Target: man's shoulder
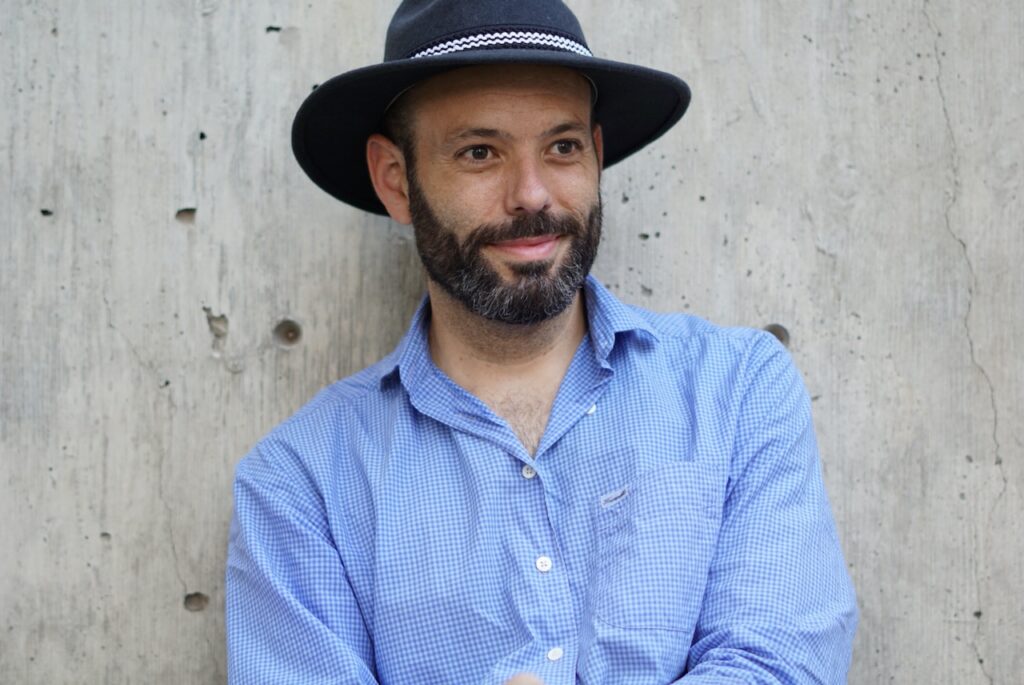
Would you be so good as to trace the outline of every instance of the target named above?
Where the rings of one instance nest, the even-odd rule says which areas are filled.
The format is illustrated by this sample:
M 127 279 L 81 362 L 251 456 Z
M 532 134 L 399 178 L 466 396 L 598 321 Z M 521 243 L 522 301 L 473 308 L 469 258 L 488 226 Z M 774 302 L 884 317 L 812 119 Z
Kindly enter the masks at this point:
M 730 357 L 740 360 L 766 355 L 772 356 L 786 350 L 774 335 L 762 329 L 742 326 L 725 326 L 693 314 L 682 312 L 657 312 L 632 305 L 627 305 L 637 316 L 644 320 L 662 344 L 667 345 L 670 350 L 702 357 Z
M 390 379 L 389 372 L 396 366 L 392 354 L 375 364 L 324 387 L 305 404 L 261 438 L 243 461 L 302 461 L 309 467 L 321 460 L 330 460 L 339 444 L 346 444 L 357 438 L 356 432 L 379 420 L 389 401 L 395 395 L 397 380 Z
M 658 340 L 657 348 L 667 353 L 680 355 L 695 362 L 710 356 L 720 359 L 726 357 L 745 359 L 752 353 L 762 352 L 775 354 L 784 349 L 772 334 L 760 329 L 740 326 L 725 326 L 686 312 L 657 312 L 621 300 L 592 276 L 588 283 L 588 304 L 598 312 L 596 320 L 604 330 L 631 331 L 635 333 L 634 339 Z

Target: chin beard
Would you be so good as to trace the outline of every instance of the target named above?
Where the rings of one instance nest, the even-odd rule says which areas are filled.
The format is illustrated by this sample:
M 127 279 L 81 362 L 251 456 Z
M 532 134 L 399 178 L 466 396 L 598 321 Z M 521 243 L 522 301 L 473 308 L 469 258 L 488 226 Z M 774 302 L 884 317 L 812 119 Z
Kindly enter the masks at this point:
M 557 217 L 545 212 L 517 217 L 503 224 L 487 224 L 479 226 L 460 242 L 453 231 L 437 217 L 415 179 L 409 178 L 410 209 L 417 249 L 427 273 L 443 290 L 473 313 L 492 321 L 520 325 L 534 324 L 557 316 L 570 305 L 592 267 L 600 240 L 602 217 L 600 197 L 590 208 L 584 220 L 571 215 Z M 509 264 L 514 280 L 506 283 L 483 255 L 483 249 L 487 244 L 544 235 L 565 236 L 569 241 L 568 249 L 560 264 L 553 259 Z

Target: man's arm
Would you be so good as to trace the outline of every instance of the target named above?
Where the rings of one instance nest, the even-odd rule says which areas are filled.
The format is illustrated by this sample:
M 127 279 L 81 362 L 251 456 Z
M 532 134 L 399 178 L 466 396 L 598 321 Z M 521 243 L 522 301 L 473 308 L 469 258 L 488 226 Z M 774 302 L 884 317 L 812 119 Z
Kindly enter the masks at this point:
M 744 396 L 739 414 L 729 485 L 717 549 L 709 575 L 707 589 L 690 652 L 686 685 L 738 683 L 845 683 L 857 617 L 856 601 L 839 545 L 823 483 L 806 390 L 785 349 L 767 335 L 754 344 L 748 360 Z
M 372 645 L 339 554 L 327 526 L 322 501 L 291 449 L 277 442 L 260 445 L 238 466 L 234 488 L 235 508 L 230 535 L 226 587 L 229 683 L 341 683 L 376 684 Z

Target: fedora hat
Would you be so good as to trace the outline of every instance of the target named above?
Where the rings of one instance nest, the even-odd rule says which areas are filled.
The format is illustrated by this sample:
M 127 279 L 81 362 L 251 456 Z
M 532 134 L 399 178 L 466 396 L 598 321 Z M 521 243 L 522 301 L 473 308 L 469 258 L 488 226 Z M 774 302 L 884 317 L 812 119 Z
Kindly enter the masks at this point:
M 421 80 L 446 71 L 471 65 L 524 64 L 569 67 L 586 76 L 596 88 L 595 119 L 603 128 L 605 168 L 620 161 L 662 135 L 683 116 L 691 98 L 687 84 L 671 74 L 639 66 L 593 57 L 575 15 L 560 0 L 404 0 L 395 12 L 386 35 L 384 62 L 343 73 L 321 84 L 301 104 L 292 127 L 292 148 L 301 167 L 318 186 L 341 201 L 376 214 L 387 214 L 373 190 L 365 159 L 366 139 L 379 130 L 382 117 L 395 98 Z

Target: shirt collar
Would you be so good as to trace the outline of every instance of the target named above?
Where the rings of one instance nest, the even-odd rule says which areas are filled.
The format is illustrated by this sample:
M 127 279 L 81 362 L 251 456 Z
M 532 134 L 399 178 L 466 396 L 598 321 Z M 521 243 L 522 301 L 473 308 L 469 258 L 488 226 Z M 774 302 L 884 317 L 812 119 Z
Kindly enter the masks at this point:
M 655 341 L 659 339 L 658 333 L 636 309 L 621 302 L 602 285 L 595 276 L 589 275 L 584 283 L 583 290 L 588 320 L 588 332 L 598 361 L 605 366 L 620 333 L 640 333 Z M 417 384 L 418 379 L 432 370 L 433 364 L 429 351 L 428 330 L 430 315 L 430 301 L 425 295 L 413 316 L 407 332 L 396 348 L 380 365 L 379 382 L 383 382 L 398 373 L 407 389 Z
M 607 290 L 594 276 L 589 275 L 584 286 L 584 292 L 588 321 L 588 331 L 598 360 L 605 364 L 617 340 L 617 334 L 631 332 L 644 334 L 654 341 L 660 340 L 658 333 L 640 313 L 637 309 L 623 303 Z

